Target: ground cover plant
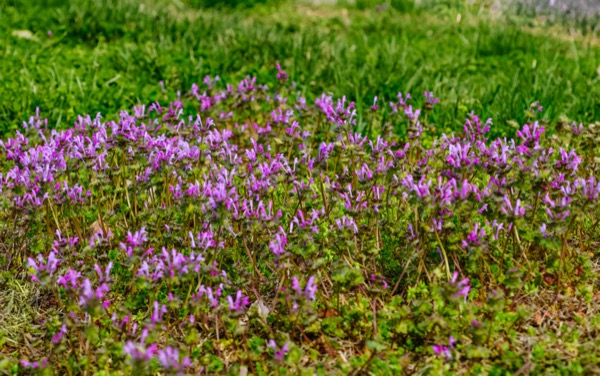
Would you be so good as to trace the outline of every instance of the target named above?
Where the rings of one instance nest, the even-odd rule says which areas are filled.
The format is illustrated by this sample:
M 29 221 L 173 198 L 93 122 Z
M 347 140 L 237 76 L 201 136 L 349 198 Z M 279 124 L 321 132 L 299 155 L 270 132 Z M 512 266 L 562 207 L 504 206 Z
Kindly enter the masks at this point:
M 600 374 L 598 287 L 598 123 L 600 64 L 597 35 L 591 1 L 564 13 L 567 2 L 420 0 L 311 2 L 182 0 L 178 1 L 109 0 L 84 2 L 0 0 L 0 374 L 278 374 Z
M 234 85 L 209 76 L 166 106 L 155 103 L 121 112 L 117 120 L 105 121 L 100 114 L 79 117 L 73 128 L 61 131 L 47 129 L 48 122 L 35 114 L 23 126 L 23 132 L 0 143 L 2 204 L 1 231 L 5 285 L 22 276 L 35 299 L 26 334 L 3 327 L 3 372 L 54 374 L 340 374 L 593 372 L 598 362 L 596 284 L 598 205 L 597 124 L 547 123 L 536 120 L 543 107 L 537 102 L 526 109 L 527 119 L 513 138 L 488 139 L 494 122 L 470 113 L 461 132 L 436 137 L 429 119 L 441 101 L 432 93 L 399 93 L 388 101 L 376 98 L 362 116 L 367 120 L 363 129 L 357 129 L 355 103 L 325 94 L 309 103 L 299 94 L 283 67 L 277 65 L 275 87 L 266 87 L 251 76 Z

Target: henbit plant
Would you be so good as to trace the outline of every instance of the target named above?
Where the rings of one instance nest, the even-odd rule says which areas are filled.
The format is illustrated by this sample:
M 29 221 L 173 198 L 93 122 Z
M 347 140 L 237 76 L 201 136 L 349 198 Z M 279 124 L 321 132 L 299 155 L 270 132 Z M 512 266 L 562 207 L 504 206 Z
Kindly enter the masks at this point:
M 461 133 L 436 137 L 429 119 L 439 100 L 427 91 L 419 100 L 400 93 L 387 105 L 381 97 L 363 114 L 364 126 L 357 130 L 355 103 L 324 94 L 311 105 L 297 93 L 286 72 L 277 66 L 278 86 L 269 88 L 248 77 L 234 86 L 209 77 L 165 107 L 158 103 L 121 112 L 118 120 L 104 122 L 101 116 L 80 116 L 70 130 L 49 130 L 38 112 L 15 137 L 0 142 L 0 166 L 2 267 L 18 278 L 26 275 L 38 286 L 46 307 L 42 322 L 37 322 L 31 347 L 20 336 L 2 344 L 6 372 L 55 374 L 168 373 L 295 374 L 449 372 L 467 369 L 474 373 L 532 368 L 531 353 L 525 355 L 521 341 L 536 331 L 524 302 L 537 291 L 552 293 L 548 302 L 563 302 L 566 294 L 579 302 L 591 302 L 594 279 L 592 260 L 596 255 L 599 187 L 595 143 L 600 134 L 596 125 L 558 123 L 551 138 L 544 135 L 551 125 L 534 120 L 542 107 L 536 103 L 526 112 L 530 120 L 519 129 L 515 139 L 487 139 L 493 122 L 470 114 Z M 540 366 L 591 367 L 597 359 L 593 354 L 551 362 L 536 352 L 533 361 Z M 388 106 L 392 115 L 383 117 L 382 107 Z M 571 330 L 586 330 L 578 320 Z M 197 113 L 185 118 L 183 109 Z

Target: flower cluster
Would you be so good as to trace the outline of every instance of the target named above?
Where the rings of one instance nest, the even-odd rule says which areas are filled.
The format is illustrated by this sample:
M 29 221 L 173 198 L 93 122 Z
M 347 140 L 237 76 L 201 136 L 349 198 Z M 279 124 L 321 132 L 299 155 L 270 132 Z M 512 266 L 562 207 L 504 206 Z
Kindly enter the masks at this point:
M 487 139 L 492 123 L 471 114 L 458 134 L 435 135 L 425 115 L 438 107 L 441 101 L 428 91 L 420 103 L 401 93 L 389 105 L 390 118 L 381 115 L 384 100 L 376 98 L 363 120 L 351 100 L 324 94 L 311 103 L 288 88 L 289 75 L 277 65 L 278 92 L 247 78 L 234 86 L 209 77 L 167 105 L 136 106 L 132 113 L 123 110 L 115 120 L 104 121 L 101 116 L 81 116 L 72 128 L 62 131 L 42 129 L 46 124 L 37 113 L 15 137 L 0 142 L 0 188 L 7 215 L 1 218 L 2 229 L 22 225 L 37 239 L 25 264 L 33 281 L 40 284 L 56 311 L 45 335 L 54 345 L 34 361 L 22 360 L 22 367 L 71 367 L 70 373 L 84 373 L 90 367 L 158 371 L 180 374 L 246 364 L 255 367 L 270 359 L 270 366 L 279 367 L 300 351 L 319 355 L 303 357 L 317 363 L 335 352 L 329 343 L 344 335 L 354 343 L 377 337 L 394 345 L 396 338 L 389 326 L 376 325 L 388 316 L 397 296 L 426 278 L 431 282 L 443 274 L 455 304 L 467 304 L 472 291 L 503 280 L 505 271 L 518 266 L 530 271 L 551 257 L 561 260 L 555 274 L 583 265 L 583 257 L 568 257 L 595 244 L 586 231 L 596 226 L 600 191 L 594 152 L 584 146 L 597 137 L 595 129 L 573 125 L 572 132 L 551 138 L 545 136 L 550 126 L 534 120 L 522 126 L 515 139 Z M 447 345 L 434 345 L 432 350 L 449 360 L 456 349 L 453 336 Z M 362 355 L 358 345 L 351 349 L 357 357 Z

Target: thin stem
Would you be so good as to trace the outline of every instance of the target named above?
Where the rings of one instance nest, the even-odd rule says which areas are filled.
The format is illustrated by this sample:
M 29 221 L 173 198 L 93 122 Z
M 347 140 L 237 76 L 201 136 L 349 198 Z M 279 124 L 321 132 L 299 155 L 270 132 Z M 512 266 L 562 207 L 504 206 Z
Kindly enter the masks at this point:
M 434 231 L 443 256 L 446 268 L 446 271 L 448 280 L 451 280 L 451 277 L 449 264 L 447 255 L 437 230 L 434 224 Z

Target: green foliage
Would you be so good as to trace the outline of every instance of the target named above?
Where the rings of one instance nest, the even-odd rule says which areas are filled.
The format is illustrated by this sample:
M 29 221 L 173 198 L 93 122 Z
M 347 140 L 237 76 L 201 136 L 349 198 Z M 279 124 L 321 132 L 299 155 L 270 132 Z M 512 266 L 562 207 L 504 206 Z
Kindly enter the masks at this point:
M 430 374 L 585 374 L 597 368 L 600 320 L 598 303 L 597 202 L 578 192 L 567 221 L 552 220 L 535 193 L 552 192 L 557 203 L 561 195 L 547 186 L 560 180 L 560 162 L 558 149 L 576 150 L 583 161 L 577 175 L 581 180 L 600 172 L 597 149 L 600 106 L 600 50 L 594 36 L 556 34 L 557 29 L 539 25 L 530 18 L 499 17 L 486 1 L 355 0 L 326 5 L 274 0 L 168 0 L 34 1 L 0 0 L 0 135 L 12 134 L 39 107 L 52 128 L 70 128 L 81 113 L 99 113 L 118 122 L 160 124 L 165 128 L 149 131 L 156 139 L 199 141 L 211 131 L 233 130 L 232 146 L 248 149 L 255 138 L 269 149 L 258 158 L 265 165 L 284 155 L 290 161 L 303 150 L 316 157 L 322 141 L 331 141 L 334 152 L 314 169 L 300 161 L 295 182 L 281 172 L 259 196 L 281 211 L 281 217 L 261 222 L 233 213 L 224 205 L 208 210 L 203 197 L 176 199 L 172 190 L 178 174 L 184 188 L 233 165 L 228 153 L 201 141 L 197 161 L 162 162 L 149 180 L 139 179 L 149 166 L 146 139 L 119 135 L 106 142 L 108 170 L 89 168 L 95 162 L 69 157 L 59 181 L 92 189 L 93 197 L 76 204 L 62 196 L 32 210 L 16 206 L 13 199 L 28 193 L 21 187 L 0 187 L 0 374 L 22 374 L 26 369 L 18 361 L 48 358 L 51 365 L 39 374 L 156 374 L 165 370 L 156 358 L 145 362 L 124 353 L 126 340 L 139 341 L 139 332 L 117 322 L 128 314 L 132 323 L 152 329 L 148 343 L 177 348 L 207 374 Z M 544 125 L 549 136 L 540 141 L 555 152 L 552 157 L 535 153 L 521 160 L 529 172 L 513 167 L 491 172 L 481 166 L 449 169 L 446 142 L 436 136 L 461 130 L 471 110 L 496 121 L 490 136 L 511 135 L 524 123 Z M 491 175 L 507 179 L 509 201 L 522 200 L 527 216 L 502 213 L 502 197 L 486 196 L 490 209 L 483 212 L 474 194 L 449 206 L 401 187 L 403 177 L 424 177 L 450 179 L 480 187 L 490 186 Z M 79 269 L 97 285 L 101 282 L 92 266 L 112 264 L 108 308 L 93 299 L 83 307 L 75 293 L 46 275 L 31 284 L 27 259 L 61 248 L 61 275 L 69 268 Z M 389 152 L 399 152 L 418 123 L 390 112 L 388 102 L 397 100 L 397 92 L 412 92 L 426 132 L 390 172 L 377 173 L 375 180 L 356 180 L 358 168 L 380 169 L 371 146 L 362 148 L 349 141 L 357 130 L 373 142 L 391 128 Z M 206 247 L 199 272 L 154 278 L 139 273 L 144 252 L 176 249 L 184 260 L 194 252 L 188 236 L 208 229 L 225 247 Z M 254 102 L 235 95 L 204 113 L 188 90 L 205 76 L 218 74 L 229 84 L 249 74 L 271 87 Z M 275 109 L 290 109 L 306 96 L 309 108 L 297 113 L 302 129 L 311 131 L 313 139 L 299 141 L 279 128 L 268 137 L 238 125 L 269 122 Z M 199 113 L 217 120 L 219 126 L 203 128 L 191 137 L 192 119 L 181 128 L 163 114 L 119 115 L 136 104 L 167 103 L 175 98 L 185 101 L 177 121 Z M 359 111 L 357 124 L 338 129 L 311 104 L 323 91 L 354 100 Z M 287 232 L 300 207 L 307 214 L 324 209 L 317 224 L 288 233 L 285 257 L 274 256 L 269 246 L 281 227 Z M 252 199 L 248 177 L 265 178 L 242 152 L 230 183 L 247 199 Z M 350 209 L 339 199 L 347 186 L 366 194 L 369 210 Z M 129 256 L 119 244 L 144 226 L 149 243 Z M 205 285 L 224 290 L 218 306 L 190 295 Z M 247 309 L 231 309 L 225 298 L 239 292 L 253 301 Z M 316 299 L 295 292 L 291 279 L 308 287 L 308 276 L 315 277 Z M 55 245 L 58 228 L 81 241 L 75 246 Z M 0 179 L 17 162 L 0 148 Z M 168 309 L 158 329 L 151 319 L 154 301 Z M 434 107 L 421 103 L 424 90 L 433 90 L 442 101 Z M 290 81 L 284 86 L 272 72 L 278 62 L 290 74 Z M 335 228 L 335 219 L 355 218 L 356 231 Z M 374 198 L 377 186 L 398 190 L 390 199 Z M 45 144 L 39 133 L 28 131 L 30 146 Z M 495 218 L 515 226 L 510 230 L 490 224 Z M 578 129 L 564 114 L 589 124 Z M 290 100 L 279 104 L 271 96 L 276 92 Z M 472 145 L 476 158 L 492 158 Z M 381 111 L 369 110 L 377 94 Z M 69 331 L 54 344 L 64 322 Z M 93 246 L 91 236 L 108 236 Z M 537 99 L 544 106 L 543 120 L 538 113 Z M 76 130 L 90 137 L 97 129 Z M 434 223 L 438 216 L 446 216 L 440 228 Z M 233 118 L 219 116 L 234 108 Z M 542 222 L 552 234 L 541 232 Z M 51 183 L 41 188 L 53 193 Z M 463 243 L 471 234 L 477 241 Z M 289 348 L 279 357 L 284 342 Z
M 543 28 L 525 29 L 519 24 L 482 13 L 474 6 L 462 10 L 463 5 L 432 5 L 404 0 L 377 3 L 358 0 L 355 5 L 316 8 L 305 3 L 258 4 L 250 9 L 235 7 L 223 12 L 196 7 L 205 3 L 130 0 L 78 1 L 15 1 L 1 0 L 0 10 L 0 134 L 15 130 L 38 106 L 51 120 L 50 127 L 66 128 L 72 125 L 78 114 L 100 112 L 111 118 L 124 108 L 174 97 L 176 91 L 186 91 L 206 74 L 218 74 L 231 82 L 250 74 L 273 86 L 274 80 L 266 71 L 280 61 L 310 101 L 324 91 L 347 96 L 361 108 L 371 105 L 374 96 L 378 94 L 382 108 L 399 91 L 417 96 L 426 90 L 433 90 L 442 99 L 441 110 L 431 114 L 430 118 L 440 132 L 458 129 L 468 111 L 475 110 L 484 118 L 493 117 L 499 126 L 495 132 L 499 135 L 513 132 L 504 125 L 508 120 L 524 121 L 520 109 L 538 99 L 545 108 L 548 120 L 555 120 L 565 113 L 573 114 L 579 122 L 598 120 L 600 98 L 599 79 L 600 54 L 597 46 L 581 37 L 568 41 L 545 34 Z M 384 10 L 375 9 L 380 4 L 389 4 Z M 167 94 L 158 84 L 164 80 Z
M 271 4 L 275 4 L 279 1 L 275 0 L 188 0 L 184 2 L 194 8 L 217 8 L 221 9 L 236 8 L 251 8 L 260 5 Z

